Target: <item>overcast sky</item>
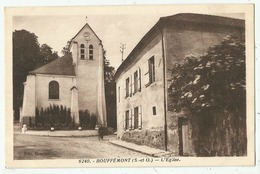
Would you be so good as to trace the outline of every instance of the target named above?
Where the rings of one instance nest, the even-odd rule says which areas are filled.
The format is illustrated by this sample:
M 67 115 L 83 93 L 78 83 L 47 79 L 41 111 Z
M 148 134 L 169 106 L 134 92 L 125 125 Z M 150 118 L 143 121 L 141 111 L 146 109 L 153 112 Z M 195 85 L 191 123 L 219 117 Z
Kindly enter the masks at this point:
M 24 29 L 29 31 L 35 34 L 38 38 L 39 43 L 42 44 L 46 43 L 56 51 L 57 51 L 61 57 L 61 50 L 71 38 L 75 36 L 80 29 L 84 26 L 87 20 L 88 23 L 102 41 L 104 48 L 107 52 L 107 58 L 110 60 L 112 67 L 113 65 L 116 69 L 121 63 L 120 43 L 125 43 L 126 47 L 124 55 L 125 59 L 135 46 L 140 40 L 159 19 L 160 17 L 165 16 L 174 15 L 174 13 L 168 13 L 161 12 L 160 14 L 148 15 L 88 15 L 86 21 L 86 16 L 17 16 L 13 17 L 13 30 L 19 30 Z M 244 18 L 243 14 L 223 14 L 221 15 L 226 16 L 243 19 Z

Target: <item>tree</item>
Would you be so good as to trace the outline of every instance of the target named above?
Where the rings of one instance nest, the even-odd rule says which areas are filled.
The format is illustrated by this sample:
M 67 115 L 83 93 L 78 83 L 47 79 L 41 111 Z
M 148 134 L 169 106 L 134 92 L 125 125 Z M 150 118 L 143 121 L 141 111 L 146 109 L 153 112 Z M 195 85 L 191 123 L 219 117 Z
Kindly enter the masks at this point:
M 19 108 L 22 104 L 23 96 L 23 82 L 25 82 L 29 71 L 31 71 L 35 69 L 35 68 L 47 63 L 57 58 L 58 58 L 58 56 L 56 52 L 52 53 L 52 48 L 50 47 L 46 44 L 44 44 L 40 47 L 38 40 L 38 38 L 35 34 L 25 30 L 15 30 L 13 33 L 13 108 L 15 112 L 15 118 L 19 120 Z
M 106 52 L 107 51 L 103 50 L 104 64 L 104 74 L 105 92 L 106 106 L 107 114 L 108 126 L 115 128 L 116 128 L 117 125 L 116 120 L 116 84 L 114 79 L 115 69 L 113 66 L 110 66 L 110 62 L 109 61 L 106 57 Z
M 173 109 L 178 110 L 184 107 L 187 107 L 197 112 L 199 112 L 204 109 L 214 108 L 233 109 L 245 106 L 245 44 L 244 35 L 233 35 L 225 38 L 221 43 L 210 48 L 205 55 L 197 56 L 188 56 L 183 64 L 176 64 L 172 71 L 173 79 L 169 91 L 171 95 Z
M 71 41 L 68 41 L 66 46 L 64 47 L 63 48 L 61 52 L 64 56 L 70 54 L 69 45 L 70 47 Z
M 34 68 L 37 64 L 38 55 L 39 51 L 39 44 L 36 35 L 25 30 L 21 30 L 17 31 L 17 29 L 13 34 L 13 107 L 17 114 L 19 113 L 19 107 L 20 107 L 22 103 L 23 91 L 23 83 L 26 79 L 27 73 L 32 70 L 34 69 Z M 20 116 L 19 115 L 17 116 L 16 114 L 16 118 Z
M 106 57 L 106 50 L 103 50 L 104 64 L 104 76 L 105 84 L 109 83 L 110 82 L 114 81 L 115 68 L 112 66 L 110 66 L 110 62 Z
M 53 52 L 51 47 L 50 46 L 46 44 L 42 44 L 40 48 L 39 55 L 39 61 L 37 61 L 37 66 L 41 66 L 50 62 L 58 58 L 59 57 L 57 52 L 55 51 Z
M 218 143 L 218 147 L 211 151 L 211 155 L 245 155 L 246 148 L 246 90 L 245 67 L 245 35 L 241 33 L 237 33 L 226 37 L 221 43 L 211 47 L 208 50 L 205 54 L 197 56 L 187 56 L 183 63 L 177 63 L 172 70 L 172 80 L 168 89 L 170 102 L 170 110 L 177 112 L 184 108 L 188 108 L 197 119 L 201 129 L 201 134 L 205 136 L 200 138 L 201 140 L 206 139 L 204 140 L 215 142 L 215 145 L 208 143 L 208 147 L 213 147 Z M 223 137 L 229 137 L 224 140 Z M 228 147 L 224 150 L 225 145 Z M 199 125 L 192 125 L 195 127 Z

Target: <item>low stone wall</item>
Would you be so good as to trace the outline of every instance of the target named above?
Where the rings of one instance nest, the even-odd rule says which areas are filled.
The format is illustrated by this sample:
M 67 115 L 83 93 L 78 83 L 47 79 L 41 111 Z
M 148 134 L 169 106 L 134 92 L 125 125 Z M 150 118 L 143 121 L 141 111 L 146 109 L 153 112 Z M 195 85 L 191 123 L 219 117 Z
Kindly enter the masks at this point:
M 124 141 L 130 142 L 133 143 L 140 145 L 144 145 L 160 149 L 164 150 L 165 148 L 165 142 L 164 129 L 162 128 L 155 128 L 157 129 L 145 130 L 135 130 L 125 131 L 121 139 Z

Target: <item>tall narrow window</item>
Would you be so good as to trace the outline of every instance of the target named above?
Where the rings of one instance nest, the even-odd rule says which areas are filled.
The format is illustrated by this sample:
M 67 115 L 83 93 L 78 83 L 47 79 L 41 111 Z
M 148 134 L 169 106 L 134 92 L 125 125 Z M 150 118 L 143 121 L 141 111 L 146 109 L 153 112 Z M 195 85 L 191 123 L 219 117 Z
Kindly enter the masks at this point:
M 137 70 L 134 74 L 134 94 L 137 93 L 138 89 L 138 72 Z
M 138 77 L 138 90 L 140 93 L 141 89 L 141 68 L 139 68 L 138 71 L 139 72 Z
M 156 107 L 155 106 L 151 109 L 153 109 L 153 115 L 156 115 Z
M 129 111 L 128 109 L 125 113 L 125 129 L 129 129 L 129 118 L 130 120 L 129 115 Z
M 85 48 L 84 44 L 81 44 L 80 47 L 80 59 L 83 59 L 81 60 L 85 59 Z
M 139 111 L 138 113 L 138 107 L 135 107 L 134 110 L 134 129 L 138 129 L 138 122 L 139 124 L 138 118 L 139 116 L 138 115 Z
M 92 60 L 93 60 L 93 45 L 89 45 L 89 59 Z
M 142 106 L 139 106 L 138 109 L 138 128 L 141 129 L 142 129 Z
M 126 80 L 126 98 L 129 97 L 129 87 L 130 83 L 129 85 L 130 81 L 128 77 Z
M 149 83 L 153 83 L 155 80 L 155 69 L 154 56 L 150 58 L 148 62 L 149 64 Z
M 51 81 L 49 84 L 49 99 L 59 99 L 59 83 L 56 81 Z

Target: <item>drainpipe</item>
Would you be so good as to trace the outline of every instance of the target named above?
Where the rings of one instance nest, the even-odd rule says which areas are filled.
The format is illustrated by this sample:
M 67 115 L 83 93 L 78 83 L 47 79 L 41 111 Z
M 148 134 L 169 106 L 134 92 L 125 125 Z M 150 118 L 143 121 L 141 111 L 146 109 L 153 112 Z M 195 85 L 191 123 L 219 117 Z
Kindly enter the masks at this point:
M 165 141 L 165 151 L 169 150 L 167 148 L 167 140 L 168 142 L 167 133 L 167 119 L 166 114 L 167 116 L 166 109 L 167 109 L 166 102 L 166 70 L 165 72 L 166 67 L 165 54 L 165 47 L 164 42 L 163 31 L 159 26 L 158 28 L 159 30 L 161 35 L 162 41 L 162 51 L 163 67 L 163 81 L 164 95 L 163 93 L 164 101 L 164 125 Z

